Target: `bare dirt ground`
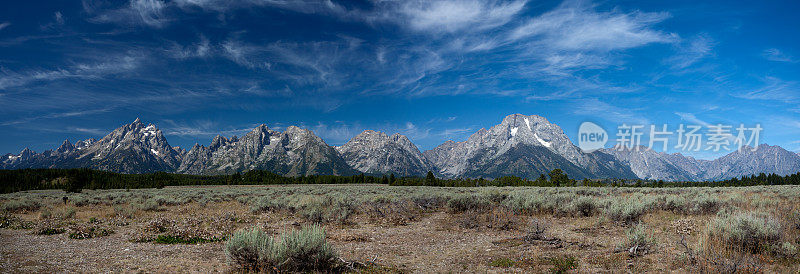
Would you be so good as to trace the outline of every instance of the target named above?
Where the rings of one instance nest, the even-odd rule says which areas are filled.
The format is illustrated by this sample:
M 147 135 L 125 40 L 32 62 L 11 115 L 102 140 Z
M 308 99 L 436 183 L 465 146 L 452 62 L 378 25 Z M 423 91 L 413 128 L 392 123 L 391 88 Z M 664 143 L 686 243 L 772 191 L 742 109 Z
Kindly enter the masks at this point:
M 375 262 L 385 272 L 440 273 L 541 273 L 555 271 L 556 265 L 553 259 L 574 258 L 578 265 L 568 272 L 585 273 L 614 273 L 669 272 L 688 273 L 696 271 L 679 242 L 684 234 L 688 243 L 697 242 L 699 232 L 714 215 L 688 215 L 659 210 L 648 213 L 641 218 L 641 223 L 646 224 L 657 240 L 655 248 L 640 256 L 630 256 L 629 252 L 618 250 L 617 246 L 624 241 L 629 227 L 611 221 L 602 214 L 590 216 L 558 216 L 550 214 L 528 214 L 505 216 L 513 225 L 507 228 L 488 227 L 486 221 L 466 227 L 462 224 L 471 217 L 469 213 L 451 213 L 445 210 L 418 212 L 413 220 L 399 223 L 387 222 L 359 213 L 350 217 L 346 223 L 324 223 L 330 242 L 344 260 L 368 263 Z M 74 208 L 78 211 L 65 222 L 74 223 L 97 222 L 113 229 L 114 233 L 107 236 L 85 239 L 71 239 L 68 232 L 52 235 L 36 235 L 37 228 L 23 229 L 0 228 L 0 273 L 82 272 L 128 272 L 163 273 L 230 272 L 235 270 L 227 261 L 224 241 L 190 244 L 165 244 L 135 241 L 149 224 L 160 218 L 197 220 L 204 222 L 237 216 L 236 221 L 225 225 L 221 235 L 229 234 L 239 228 L 258 226 L 273 234 L 299 227 L 309 222 L 295 214 L 284 212 L 253 213 L 248 206 L 234 201 L 222 201 L 202 205 L 195 202 L 169 206 L 153 211 L 138 211 L 122 225 L 114 225 L 115 208 L 111 205 L 76 206 L 50 205 L 53 211 Z M 798 273 L 798 260 L 767 258 L 761 272 Z M 525 238 L 528 224 L 534 218 L 549 224 L 546 239 L 530 240 Z M 43 220 L 41 210 L 19 212 L 12 215 L 35 224 Z M 481 214 L 479 219 L 491 215 Z

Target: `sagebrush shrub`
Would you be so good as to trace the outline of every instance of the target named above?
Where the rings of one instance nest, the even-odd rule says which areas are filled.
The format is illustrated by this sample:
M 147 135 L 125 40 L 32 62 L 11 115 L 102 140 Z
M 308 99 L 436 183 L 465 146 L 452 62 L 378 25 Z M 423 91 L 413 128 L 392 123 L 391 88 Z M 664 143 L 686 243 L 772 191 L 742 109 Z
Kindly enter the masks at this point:
M 2 204 L 2 211 L 9 212 L 31 211 L 35 211 L 39 209 L 42 205 L 39 201 L 27 199 L 22 200 L 9 200 Z
M 572 210 L 582 216 L 587 217 L 592 216 L 595 211 L 597 207 L 594 198 L 586 197 L 582 197 L 573 201 L 571 205 Z
M 271 271 L 293 271 L 302 272 L 331 270 L 335 265 L 336 253 L 327 242 L 324 228 L 314 225 L 297 230 L 283 233 L 276 239 L 267 235 L 261 228 L 255 228 L 237 231 L 226 243 L 226 252 L 233 263 L 239 267 L 250 270 Z
M 606 214 L 608 218 L 614 221 L 621 222 L 628 225 L 638 222 L 639 218 L 645 213 L 647 209 L 646 204 L 640 201 L 636 200 L 628 200 L 626 201 L 611 203 L 606 210 Z
M 468 211 L 480 211 L 487 210 L 491 205 L 490 201 L 485 199 L 481 196 L 466 194 L 461 194 L 453 197 L 449 200 L 447 204 L 450 211 L 454 213 L 458 213 Z
M 629 255 L 633 257 L 643 255 L 648 253 L 653 250 L 656 244 L 656 240 L 654 235 L 648 231 L 646 226 L 642 224 L 637 224 L 628 231 L 626 235 L 625 241 L 623 242 L 617 247 L 619 251 L 627 251 Z
M 157 211 L 161 210 L 161 207 L 157 200 L 151 199 L 147 199 L 138 205 L 138 209 L 140 210 L 147 211 Z
M 724 248 L 737 250 L 741 250 L 752 253 L 758 253 L 764 250 L 773 247 L 779 243 L 783 235 L 781 224 L 771 216 L 761 213 L 748 212 L 744 213 L 721 214 L 710 221 L 705 231 L 705 235 L 711 244 L 717 243 L 722 244 Z
M 272 239 L 264 231 L 257 227 L 250 229 L 236 231 L 226 243 L 226 252 L 232 263 L 246 270 L 258 270 L 261 266 L 261 258 L 270 256 L 271 250 L 273 246 Z

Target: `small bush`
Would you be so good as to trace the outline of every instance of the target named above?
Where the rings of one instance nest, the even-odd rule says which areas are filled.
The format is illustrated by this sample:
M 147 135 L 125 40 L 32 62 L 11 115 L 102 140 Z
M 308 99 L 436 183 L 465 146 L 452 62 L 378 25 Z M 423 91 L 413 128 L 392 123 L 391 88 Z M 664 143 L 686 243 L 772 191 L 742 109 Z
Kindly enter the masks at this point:
M 447 204 L 449 209 L 453 213 L 458 213 L 468 211 L 482 211 L 486 210 L 492 206 L 489 201 L 480 196 L 474 195 L 465 194 L 461 194 L 454 197 L 449 200 Z
M 63 208 L 56 211 L 54 215 L 58 218 L 63 219 L 70 219 L 75 217 L 77 210 L 73 207 L 66 207 L 68 208 Z
M 781 252 L 782 252 L 784 256 L 791 257 L 797 255 L 797 251 L 798 251 L 796 246 L 789 242 L 784 242 L 781 246 Z
M 717 212 L 720 208 L 722 204 L 719 198 L 712 197 L 704 194 L 696 197 L 690 201 L 691 208 L 686 209 L 691 213 L 696 214 L 712 214 Z
M 258 228 L 236 231 L 226 244 L 226 252 L 231 261 L 240 268 L 251 270 L 270 271 L 297 271 L 302 272 L 331 270 L 335 265 L 334 261 L 336 254 L 327 242 L 324 229 L 318 226 L 303 227 L 302 229 L 281 234 L 277 240 L 270 237 L 262 230 Z
M 767 249 L 771 249 L 775 245 L 780 242 L 782 235 L 782 229 L 780 223 L 773 218 L 767 215 L 758 213 L 749 212 L 745 213 L 723 214 L 710 221 L 705 231 L 705 235 L 711 244 L 721 244 L 723 248 L 738 250 L 738 249 L 755 254 Z
M 65 229 L 55 224 L 48 222 L 36 229 L 35 234 L 40 235 L 52 235 L 61 234 L 67 231 Z
M 158 235 L 153 241 L 154 243 L 165 244 L 196 244 L 214 242 L 220 241 L 221 239 L 214 238 L 190 237 L 185 237 L 178 235 L 179 236 L 173 235 Z
M 257 270 L 265 266 L 262 261 L 272 257 L 272 249 L 274 245 L 272 238 L 267 235 L 264 231 L 256 227 L 251 228 L 253 229 L 236 231 L 226 243 L 226 252 L 230 261 L 235 265 L 243 269 L 250 270 Z
M 20 218 L 7 213 L 0 215 L 0 228 L 21 229 L 30 229 L 34 227 L 34 223 Z
M 638 222 L 639 218 L 646 212 L 646 204 L 640 201 L 632 200 L 627 201 L 612 203 L 609 206 L 606 210 L 606 214 L 610 219 L 614 221 L 621 222 L 626 225 L 629 225 Z
M 48 207 L 44 208 L 43 208 L 40 213 L 40 218 L 43 219 L 48 219 L 52 217 L 52 208 Z
M 325 230 L 319 226 L 310 226 L 281 235 L 279 245 L 275 247 L 275 256 L 272 263 L 281 269 L 293 271 L 305 271 L 329 269 L 333 262 L 336 256 L 335 252 L 327 242 Z
M 564 257 L 558 257 L 550 258 L 549 260 L 553 266 L 550 270 L 551 273 L 566 273 L 570 270 L 577 269 L 578 267 L 578 262 L 576 258 L 572 256 L 568 256 Z
M 498 258 L 500 259 L 496 259 L 489 263 L 489 266 L 496 267 L 500 267 L 505 268 L 512 267 L 514 266 L 516 262 L 514 260 L 507 258 Z
M 638 224 L 627 232 L 625 241 L 617 247 L 617 251 L 627 251 L 631 257 L 634 257 L 646 254 L 653 250 L 656 244 L 655 236 L 648 232 L 646 226 L 642 224 Z
M 130 206 L 129 206 L 118 205 L 114 206 L 114 215 L 120 217 L 129 219 L 134 217 L 136 210 Z
M 572 210 L 582 216 L 587 217 L 592 216 L 596 210 L 597 206 L 593 198 L 587 197 L 582 197 L 573 201 L 571 205 Z
M 40 202 L 34 200 L 28 199 L 23 200 L 10 200 L 6 202 L 2 205 L 2 211 L 7 212 L 36 211 L 42 206 Z
M 76 225 L 71 227 L 70 226 L 70 231 L 69 238 L 76 239 L 87 239 L 91 238 L 102 237 L 110 235 L 114 233 L 114 231 L 110 229 L 95 225 L 86 226 L 84 225 Z
M 148 199 L 138 205 L 139 210 L 148 211 L 159 211 L 162 209 L 160 205 L 157 200 L 152 199 Z
M 528 242 L 532 242 L 538 240 L 542 240 L 546 239 L 546 232 L 549 228 L 549 224 L 542 220 L 537 218 L 531 220 L 529 225 L 525 237 L 524 235 L 524 240 Z

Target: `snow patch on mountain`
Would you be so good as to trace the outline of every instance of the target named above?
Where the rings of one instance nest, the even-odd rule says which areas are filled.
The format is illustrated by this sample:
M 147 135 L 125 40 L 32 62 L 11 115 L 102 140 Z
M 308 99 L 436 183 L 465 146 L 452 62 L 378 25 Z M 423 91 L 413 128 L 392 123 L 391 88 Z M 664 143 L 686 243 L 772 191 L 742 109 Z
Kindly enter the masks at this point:
M 534 137 L 535 137 L 537 141 L 546 147 L 550 148 L 552 145 L 552 143 L 550 142 L 548 142 L 539 137 L 538 135 L 534 133 Z

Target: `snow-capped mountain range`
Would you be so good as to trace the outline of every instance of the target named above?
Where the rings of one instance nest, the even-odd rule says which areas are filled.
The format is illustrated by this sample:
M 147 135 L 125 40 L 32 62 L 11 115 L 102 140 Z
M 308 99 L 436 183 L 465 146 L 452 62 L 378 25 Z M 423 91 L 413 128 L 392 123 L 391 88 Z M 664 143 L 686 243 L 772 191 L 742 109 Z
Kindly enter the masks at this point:
M 677 153 L 669 154 L 646 149 L 621 149 L 611 148 L 585 153 L 573 144 L 560 127 L 539 116 L 514 114 L 504 118 L 501 123 L 488 129 L 481 129 L 462 142 L 449 141 L 422 153 L 406 136 L 366 130 L 338 148 L 330 146 L 311 131 L 292 126 L 281 132 L 270 129 L 262 124 L 241 137 L 216 136 L 208 146 L 196 144 L 189 150 L 170 146 L 160 130 L 153 124 L 145 125 L 138 119 L 115 130 L 100 140 L 88 139 L 72 143 L 66 140 L 58 149 L 37 153 L 26 148 L 19 153 L 0 156 L 0 169 L 47 168 L 89 168 L 124 173 L 147 173 L 159 171 L 189 174 L 228 174 L 258 169 L 289 176 L 321 174 L 332 175 L 349 175 L 363 173 L 376 175 L 393 173 L 398 176 L 424 176 L 429 170 L 443 178 L 493 178 L 510 175 L 533 179 L 556 168 L 562 169 L 572 178 L 635 178 L 672 181 L 716 180 L 761 173 L 792 174 L 800 171 L 800 154 L 788 151 L 778 146 L 760 145 L 757 150 L 745 149 L 736 151 L 712 161 L 695 159 Z

